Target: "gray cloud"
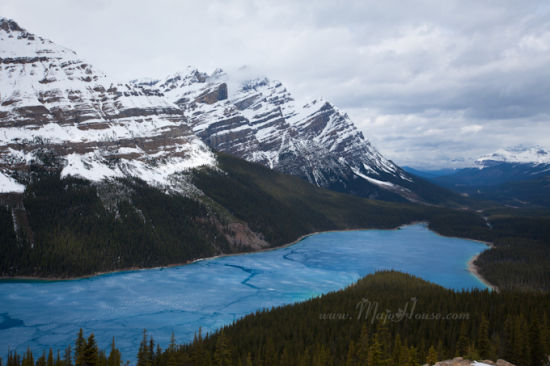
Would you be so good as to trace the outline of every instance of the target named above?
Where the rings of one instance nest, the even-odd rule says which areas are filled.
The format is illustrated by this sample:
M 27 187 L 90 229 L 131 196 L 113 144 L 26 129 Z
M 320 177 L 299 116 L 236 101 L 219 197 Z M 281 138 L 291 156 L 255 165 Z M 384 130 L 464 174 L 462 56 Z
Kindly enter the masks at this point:
M 4 0 L 0 5 L 0 14 L 17 20 L 22 26 L 75 50 L 84 58 L 120 80 L 147 76 L 160 77 L 191 64 L 207 71 L 217 68 L 236 69 L 244 64 L 282 81 L 301 98 L 322 96 L 349 112 L 359 126 L 383 153 L 398 163 L 419 166 L 467 165 L 479 155 L 507 145 L 532 143 L 550 146 L 550 39 L 550 4 L 545 1 L 413 1 L 290 1 L 214 0 L 206 2 L 158 0 L 154 2 L 130 0 L 95 0 L 85 2 L 69 0 Z

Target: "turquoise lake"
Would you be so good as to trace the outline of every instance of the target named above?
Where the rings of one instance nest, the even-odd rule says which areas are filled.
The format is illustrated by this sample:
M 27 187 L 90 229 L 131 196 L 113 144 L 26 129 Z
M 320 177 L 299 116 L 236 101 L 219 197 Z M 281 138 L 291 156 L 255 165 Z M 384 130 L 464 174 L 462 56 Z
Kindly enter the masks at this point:
M 191 340 L 201 326 L 204 333 L 214 330 L 259 309 L 302 301 L 327 292 L 343 288 L 369 273 L 384 269 L 394 269 L 413 274 L 451 289 L 487 288 L 466 269 L 468 260 L 487 248 L 483 243 L 463 239 L 443 237 L 429 231 L 425 224 L 414 224 L 394 230 L 368 230 L 321 233 L 310 236 L 294 245 L 269 251 L 209 259 L 178 267 L 121 272 L 76 280 L 50 282 L 14 281 L 0 282 L 0 355 L 5 359 L 8 349 L 23 351 L 29 346 L 35 353 L 50 348 L 62 350 L 76 338 L 79 328 L 83 328 L 86 334 L 94 332 L 100 348 L 107 348 L 113 336 L 125 359 L 134 361 L 144 328 L 165 348 L 173 330 L 179 343 Z

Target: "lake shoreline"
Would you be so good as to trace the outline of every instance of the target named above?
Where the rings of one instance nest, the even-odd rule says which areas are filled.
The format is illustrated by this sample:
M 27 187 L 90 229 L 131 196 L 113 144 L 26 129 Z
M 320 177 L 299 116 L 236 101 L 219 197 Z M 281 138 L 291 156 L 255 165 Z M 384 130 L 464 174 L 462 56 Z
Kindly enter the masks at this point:
M 80 276 L 56 277 L 24 276 L 0 276 L 0 282 L 48 282 L 73 281 L 103 276 L 118 273 L 142 271 L 178 267 L 192 264 L 197 262 L 214 259 L 239 255 L 259 253 L 264 252 L 281 249 L 294 245 L 311 236 L 324 233 L 372 230 L 397 230 L 410 225 L 424 224 L 428 227 L 428 222 L 424 221 L 414 221 L 409 223 L 400 225 L 392 229 L 360 228 L 319 231 L 305 234 L 291 242 L 278 246 L 243 252 L 220 254 L 218 255 L 190 260 L 184 262 L 152 267 L 129 267 L 110 271 L 96 272 L 92 274 Z M 479 272 L 479 268 L 474 263 L 481 253 L 479 253 L 469 260 L 467 270 L 474 276 L 485 285 L 494 291 L 498 291 L 497 287 L 489 283 Z M 493 249 L 492 243 L 468 238 L 459 238 L 479 242 L 484 244 Z M 434 231 L 430 230 L 434 233 L 444 237 L 448 237 Z
M 479 257 L 482 254 L 480 253 L 472 257 L 468 262 L 468 271 L 470 272 L 477 278 L 485 285 L 493 291 L 498 292 L 499 292 L 498 288 L 494 285 L 493 285 L 482 276 L 479 272 L 479 268 L 475 263 L 475 262 Z

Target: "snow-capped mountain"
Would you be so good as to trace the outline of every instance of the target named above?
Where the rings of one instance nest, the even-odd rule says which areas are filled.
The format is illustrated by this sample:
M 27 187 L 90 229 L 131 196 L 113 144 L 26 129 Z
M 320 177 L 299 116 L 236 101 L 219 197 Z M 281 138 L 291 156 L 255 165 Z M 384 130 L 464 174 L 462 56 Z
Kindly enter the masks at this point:
M 499 150 L 493 153 L 485 155 L 476 160 L 477 167 L 460 169 L 455 171 L 451 174 L 428 178 L 433 182 L 442 186 L 473 197 L 485 200 L 493 200 L 510 206 L 550 206 L 550 154 L 539 146 L 532 147 L 518 146 Z
M 508 163 L 518 163 L 541 164 L 550 164 L 550 152 L 546 149 L 540 146 L 528 146 L 520 145 L 517 146 L 500 149 L 493 153 L 485 155 L 476 160 L 476 164 L 482 167 L 487 167 L 505 162 Z
M 216 164 L 211 150 L 186 126 L 180 107 L 166 100 L 161 94 L 149 89 L 145 90 L 134 85 L 113 83 L 107 76 L 79 58 L 76 53 L 39 36 L 29 33 L 12 20 L 0 17 L 0 191 L 22 191 L 26 173 L 31 163 L 45 164 L 51 152 L 62 166 L 62 176 L 73 175 L 92 180 L 99 180 L 110 177 L 137 176 L 151 184 L 177 190 L 181 183 L 174 174 L 196 166 Z
M 435 202 L 447 193 L 433 194 L 435 188 L 426 189 L 425 182 L 413 177 L 380 154 L 354 125 L 348 115 L 329 102 L 319 99 L 299 104 L 282 83 L 264 78 L 235 82 L 220 69 L 208 75 L 193 69 L 158 80 L 136 81 L 119 84 L 78 57 L 75 52 L 26 31 L 11 20 L 0 17 L 0 192 L 22 192 L 27 181 L 29 168 L 34 163 L 45 165 L 53 163 L 62 170 L 61 176 L 78 176 L 94 181 L 117 177 L 138 177 L 155 186 L 182 192 L 193 188 L 179 172 L 203 165 L 215 166 L 215 157 L 211 149 L 228 153 L 305 179 L 318 186 L 372 198 Z
M 422 200 L 414 191 L 415 182 L 412 177 L 378 152 L 355 126 L 348 116 L 331 103 L 320 99 L 301 104 L 296 101 L 282 83 L 264 78 L 249 80 L 233 84 L 227 75 L 219 69 L 210 75 L 190 68 L 186 72 L 174 74 L 162 80 L 132 81 L 135 86 L 161 93 L 182 109 L 194 133 L 215 150 L 226 152 L 289 174 L 300 176 L 319 186 L 369 197 L 387 196 L 396 194 L 411 200 Z

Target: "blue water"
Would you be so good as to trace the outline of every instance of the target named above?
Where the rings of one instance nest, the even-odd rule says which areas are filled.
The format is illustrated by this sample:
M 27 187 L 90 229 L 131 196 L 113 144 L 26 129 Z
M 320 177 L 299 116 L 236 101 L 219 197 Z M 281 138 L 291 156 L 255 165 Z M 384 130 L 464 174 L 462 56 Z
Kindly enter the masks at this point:
M 468 259 L 486 249 L 484 244 L 468 240 L 442 237 L 430 231 L 422 223 L 393 230 L 371 230 L 323 233 L 310 236 L 294 245 L 270 251 L 205 260 L 179 267 L 123 272 L 70 281 L 44 282 L 30 281 L 0 282 L 0 355 L 4 356 L 8 348 L 23 351 L 29 346 L 36 352 L 48 348 L 63 349 L 74 340 L 80 327 L 87 333 L 94 331 L 100 347 L 107 348 L 113 335 L 125 359 L 134 359 L 145 327 L 165 348 L 173 330 L 178 342 L 190 341 L 201 326 L 204 333 L 214 330 L 256 310 L 305 300 L 330 291 L 343 288 L 367 274 L 383 269 L 394 269 L 410 273 L 452 289 L 486 288 L 481 282 L 467 271 Z

